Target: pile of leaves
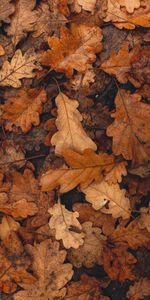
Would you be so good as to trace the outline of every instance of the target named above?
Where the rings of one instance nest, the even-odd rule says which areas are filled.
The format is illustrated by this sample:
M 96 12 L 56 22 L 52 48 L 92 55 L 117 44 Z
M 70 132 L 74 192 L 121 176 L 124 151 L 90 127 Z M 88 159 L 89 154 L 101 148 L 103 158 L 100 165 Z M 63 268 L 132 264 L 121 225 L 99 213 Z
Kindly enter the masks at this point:
M 150 247 L 150 208 L 149 204 L 150 188 L 150 32 L 150 11 L 149 0 L 15 0 L 0 0 L 0 136 L 0 300 L 50 300 L 57 299 L 100 300 L 127 299 L 132 300 L 147 299 L 150 295 L 150 265 L 148 261 L 148 251 Z

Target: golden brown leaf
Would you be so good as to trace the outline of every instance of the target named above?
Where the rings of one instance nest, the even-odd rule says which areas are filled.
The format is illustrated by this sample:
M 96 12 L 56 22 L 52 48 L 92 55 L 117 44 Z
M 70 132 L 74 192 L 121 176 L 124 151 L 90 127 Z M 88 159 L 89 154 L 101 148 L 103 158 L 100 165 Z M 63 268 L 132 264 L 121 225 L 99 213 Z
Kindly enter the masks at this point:
M 38 91 L 35 89 L 31 89 L 27 91 L 23 90 L 20 90 L 18 94 L 16 96 L 8 98 L 8 99 L 2 107 L 2 112 L 3 110 L 2 117 L 4 121 L 5 119 L 5 126 L 6 130 L 12 130 L 12 126 L 14 125 L 21 128 L 23 132 L 27 132 L 31 129 L 32 125 L 32 124 L 36 126 L 40 123 L 39 115 L 42 111 L 42 104 L 46 102 L 46 93 L 44 89 Z
M 78 212 L 72 212 L 66 209 L 65 206 L 58 203 L 53 206 L 53 207 L 49 209 L 49 214 L 50 212 L 51 216 L 49 223 L 50 229 L 54 229 L 55 231 L 56 240 L 60 240 L 62 239 L 64 247 L 67 249 L 71 248 L 71 247 L 76 249 L 81 245 L 83 244 L 84 233 L 79 231 L 83 230 L 82 229 L 82 227 L 77 219 L 79 216 Z
M 33 49 L 29 49 L 23 56 L 20 49 L 17 49 L 15 53 L 11 61 L 12 62 L 5 61 L 0 71 L 0 86 L 11 86 L 15 88 L 19 88 L 21 85 L 21 79 L 24 78 L 33 78 L 34 76 L 33 69 L 37 69 L 38 68 L 35 64 L 36 59 L 37 61 L 37 56 L 34 52 Z
M 141 96 L 137 94 L 133 94 L 133 95 L 128 92 L 124 90 L 119 90 L 115 100 L 116 108 L 116 112 L 113 113 L 112 116 L 115 120 L 107 129 L 107 136 L 113 136 L 113 151 L 115 155 L 123 155 L 125 159 L 129 160 L 133 159 L 135 163 L 140 163 L 147 159 L 148 157 L 143 143 L 150 142 L 150 108 L 148 104 L 141 102 Z
M 26 249 L 32 257 L 32 269 L 37 278 L 36 284 L 19 284 L 24 290 L 17 292 L 14 296 L 14 300 L 45 300 L 54 299 L 58 298 L 61 299 L 65 296 L 66 290 L 64 287 L 71 278 L 73 274 L 72 265 L 68 263 L 64 263 L 66 256 L 66 250 L 59 250 L 59 243 L 55 241 L 54 243 L 50 240 L 45 240 L 39 244 L 33 245 L 26 245 Z
M 52 169 L 48 170 L 45 174 L 43 174 L 40 180 L 40 183 L 42 187 L 42 191 L 49 191 L 53 189 L 58 186 L 60 186 L 60 192 L 63 193 L 68 191 L 80 184 L 84 188 L 88 186 L 91 182 L 95 180 L 97 182 L 101 181 L 103 177 L 103 172 L 108 172 L 112 167 L 114 163 L 114 157 L 105 153 L 98 154 L 94 153 L 94 151 L 90 149 L 86 149 L 82 155 L 74 151 L 70 150 L 65 150 L 63 155 L 67 163 L 71 168 L 66 168 L 66 167 L 54 170 Z
M 127 293 L 127 298 L 130 300 L 136 300 L 143 299 L 147 296 L 150 296 L 150 280 L 147 278 L 141 278 L 137 281 L 133 283 L 135 284 L 132 285 L 131 284 Z
M 129 13 L 133 13 L 135 9 L 138 9 L 139 8 L 141 3 L 140 4 L 141 0 L 134 0 L 130 1 L 126 0 L 119 0 L 118 3 L 119 3 L 121 7 L 126 7 L 126 9 L 128 12 Z
M 82 118 L 82 116 L 77 109 L 79 105 L 78 101 L 69 99 L 65 94 L 61 93 L 60 92 L 56 99 L 55 99 L 58 110 L 58 116 L 56 120 L 56 124 L 58 131 L 52 136 L 51 140 L 51 144 L 56 146 L 55 147 L 55 154 L 58 155 L 62 155 L 65 149 L 71 149 L 75 151 L 83 153 L 82 152 L 87 148 L 95 150 L 97 149 L 96 145 L 88 136 L 84 130 L 81 124 Z
M 9 3 L 12 1 L 10 0 L 1 0 L 0 3 L 0 21 L 8 21 L 9 19 L 8 17 L 14 12 L 15 8 L 13 3 Z
M 100 28 L 95 26 L 93 27 L 87 25 L 81 24 L 80 25 L 72 24 L 71 29 L 63 28 L 61 30 L 61 35 L 60 39 L 53 37 L 48 38 L 48 43 L 51 50 L 46 51 L 42 56 L 41 61 L 43 65 L 50 66 L 55 70 L 61 72 L 65 72 L 67 76 L 72 76 L 74 70 L 81 72 L 85 72 L 96 59 L 96 53 L 100 52 L 102 48 L 101 43 L 102 37 L 102 33 Z

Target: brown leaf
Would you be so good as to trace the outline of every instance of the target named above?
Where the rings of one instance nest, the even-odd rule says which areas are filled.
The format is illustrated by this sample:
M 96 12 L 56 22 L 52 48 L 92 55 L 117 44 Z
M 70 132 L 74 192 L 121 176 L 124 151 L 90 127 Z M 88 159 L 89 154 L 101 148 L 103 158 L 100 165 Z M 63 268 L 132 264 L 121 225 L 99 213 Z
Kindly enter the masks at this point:
M 150 108 L 148 104 L 141 102 L 141 96 L 137 94 L 133 94 L 133 95 L 128 92 L 124 90 L 119 90 L 115 100 L 116 108 L 116 112 L 113 113 L 112 116 L 115 120 L 107 129 L 107 136 L 113 136 L 113 151 L 115 155 L 123 155 L 125 159 L 129 160 L 133 159 L 133 161 L 137 164 L 142 162 L 146 159 L 148 159 L 148 154 L 146 153 L 147 149 L 145 148 L 143 143 L 150 142 Z
M 92 27 L 83 24 L 79 25 L 73 24 L 72 25 L 70 30 L 64 27 L 61 30 L 61 35 L 60 39 L 53 37 L 48 38 L 48 43 L 51 50 L 49 50 L 42 55 L 41 61 L 43 65 L 50 66 L 55 70 L 61 72 L 65 72 L 68 77 L 72 76 L 74 69 L 79 72 L 85 72 L 89 68 L 90 64 L 94 62 L 96 58 L 96 53 L 100 52 L 102 48 L 101 43 L 102 37 L 102 33 L 100 28 L 96 26 Z
M 63 193 L 68 191 L 80 184 L 83 187 L 87 187 L 93 180 L 97 181 L 101 181 L 103 177 L 103 171 L 107 172 L 111 169 L 114 162 L 114 157 L 105 153 L 98 154 L 94 153 L 94 151 L 90 149 L 86 149 L 82 155 L 74 151 L 70 150 L 65 150 L 63 155 L 66 161 L 71 167 L 71 169 L 65 168 L 55 170 L 51 169 L 44 174 L 43 174 L 41 178 L 40 183 L 42 187 L 42 191 L 49 191 L 53 189 L 58 186 L 60 186 L 60 192 Z
M 19 42 L 21 40 L 27 36 L 27 32 L 29 32 L 33 31 L 34 27 L 34 23 L 36 22 L 37 18 L 37 13 L 34 9 L 36 4 L 36 1 L 34 0 L 17 0 L 15 4 L 15 12 L 12 17 L 11 20 L 11 24 L 8 28 L 7 26 L 7 31 L 8 35 L 12 36 L 12 40 L 14 45 L 16 46 Z
M 100 294 L 102 294 L 101 288 L 104 287 L 106 287 L 108 285 L 107 281 L 93 277 L 89 276 L 86 274 L 82 274 L 81 276 L 81 280 L 76 282 L 72 282 L 67 288 L 67 293 L 65 297 L 66 300 L 72 299 L 77 300 L 109 300 L 109 298 Z
M 9 19 L 8 17 L 14 12 L 15 8 L 13 3 L 10 3 L 11 0 L 1 0 L 0 5 L 0 21 L 8 21 Z
M 32 257 L 32 268 L 34 273 L 36 274 L 37 280 L 34 284 L 19 284 L 24 290 L 17 292 L 14 296 L 14 300 L 45 300 L 54 299 L 60 296 L 60 299 L 65 296 L 66 290 L 65 285 L 71 278 L 73 274 L 72 267 L 70 263 L 64 263 L 66 256 L 66 250 L 59 250 L 59 243 L 55 241 L 54 243 L 50 240 L 46 240 L 33 246 L 29 245 L 26 246 L 27 251 Z
M 132 285 L 131 284 L 127 293 L 127 298 L 130 300 L 136 300 L 143 299 L 147 296 L 150 296 L 150 280 L 147 278 L 141 278 L 137 281 L 133 283 L 135 284 Z
M 32 124 L 36 126 L 40 123 L 39 115 L 42 111 L 42 104 L 47 101 L 46 100 L 46 93 L 44 89 L 38 91 L 35 89 L 31 89 L 27 91 L 23 90 L 19 91 L 16 96 L 8 98 L 8 99 L 2 107 L 2 111 L 3 111 L 2 117 L 5 122 L 5 128 L 10 131 L 12 130 L 12 126 L 15 125 L 21 128 L 23 132 L 27 132 L 31 129 L 32 125 Z
M 35 61 L 37 60 L 37 56 L 34 52 L 33 49 L 29 49 L 23 56 L 20 49 L 17 49 L 15 53 L 11 61 L 12 62 L 5 61 L 0 71 L 0 86 L 11 86 L 15 88 L 19 88 L 21 85 L 21 79 L 24 78 L 33 78 L 34 76 L 33 69 L 35 69 L 40 68 L 35 65 Z

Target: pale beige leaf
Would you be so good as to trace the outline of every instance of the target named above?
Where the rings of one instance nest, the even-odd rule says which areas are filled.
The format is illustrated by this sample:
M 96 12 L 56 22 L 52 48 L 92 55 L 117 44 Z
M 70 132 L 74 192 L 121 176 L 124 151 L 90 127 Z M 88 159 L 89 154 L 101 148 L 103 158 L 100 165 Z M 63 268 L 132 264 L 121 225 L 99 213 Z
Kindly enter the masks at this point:
M 15 53 L 11 61 L 12 62 L 5 61 L 0 72 L 0 86 L 11 86 L 15 88 L 19 88 L 21 85 L 21 79 L 24 78 L 33 78 L 34 76 L 33 69 L 35 69 L 40 68 L 34 64 L 37 59 L 37 56 L 32 49 L 29 49 L 23 56 L 20 49 L 17 49 Z
M 131 284 L 127 293 L 127 298 L 130 300 L 137 300 L 144 299 L 146 295 L 147 296 L 150 296 L 150 280 L 148 278 L 144 278 L 142 277 L 138 280 L 140 281 L 135 282 L 132 286 Z
M 38 16 L 36 11 L 34 9 L 36 4 L 36 0 L 17 0 L 15 4 L 15 12 L 11 19 L 11 24 L 7 29 L 7 31 L 8 35 L 12 36 L 12 41 L 15 46 L 17 45 L 19 41 L 27 36 L 27 32 L 29 32 L 33 31 L 34 25 Z
M 10 20 L 7 18 L 14 12 L 15 8 L 13 3 L 9 3 L 13 1 L 9 0 L 1 0 L 0 3 L 0 21 L 6 21 Z
M 130 217 L 130 204 L 129 199 L 125 196 L 126 192 L 125 188 L 121 190 L 118 184 L 114 184 L 110 185 L 104 180 L 100 183 L 93 183 L 88 187 L 84 189 L 82 187 L 82 192 L 84 192 L 86 196 L 86 200 L 90 203 L 91 203 L 94 209 L 97 210 L 101 209 L 102 212 L 108 214 L 113 214 L 111 215 L 115 218 L 123 217 L 121 218 L 125 219 Z M 104 207 L 106 203 L 108 208 Z
M 96 263 L 100 265 L 101 263 L 103 247 L 103 243 L 106 239 L 104 235 L 101 234 L 101 229 L 97 227 L 92 227 L 92 222 L 86 222 L 82 224 L 83 233 L 85 234 L 84 243 L 84 244 L 77 249 L 70 249 L 67 257 L 72 264 L 76 267 L 79 268 L 83 265 L 88 268 L 89 268 L 93 267 Z
M 61 93 L 57 96 L 57 97 L 55 101 L 58 109 L 58 116 L 56 121 L 56 125 L 58 130 L 53 136 L 51 140 L 51 144 L 56 146 L 55 147 L 55 154 L 58 155 L 62 155 L 63 151 L 66 149 L 71 149 L 82 153 L 86 148 L 92 149 L 95 151 L 97 147 L 95 143 L 88 137 L 81 124 L 82 118 L 82 116 L 77 109 L 79 105 L 78 101 L 69 99 L 65 94 Z
M 118 0 L 120 1 L 116 1 L 120 4 L 121 8 L 122 6 L 127 8 L 126 9 L 129 13 L 133 13 L 135 9 L 138 9 L 139 8 L 141 3 L 140 4 L 141 0 L 131 0 L 133 1 L 125 0 Z
M 72 277 L 73 273 L 72 269 L 72 265 L 68 263 L 64 263 L 67 254 L 65 250 L 59 250 L 59 243 L 55 241 L 54 243 L 50 240 L 45 240 L 39 244 L 31 245 L 27 245 L 26 248 L 27 252 L 31 255 L 32 259 L 32 269 L 37 278 L 37 282 L 33 285 L 29 284 L 21 284 L 20 286 L 26 290 L 24 290 L 14 294 L 14 300 L 52 300 L 57 298 L 61 299 L 65 296 L 66 292 L 66 288 L 63 288 L 66 284 Z
M 16 96 L 8 98 L 4 105 L 2 107 L 2 119 L 5 120 L 5 126 L 6 130 L 12 130 L 12 126 L 15 125 L 18 127 L 21 127 L 22 131 L 26 133 L 27 132 L 31 129 L 32 125 L 32 124 L 36 126 L 39 125 L 40 121 L 39 115 L 42 111 L 42 106 L 46 101 L 46 93 L 44 89 L 43 89 L 38 92 L 37 89 L 27 90 L 29 91 L 20 90 L 19 92 Z
M 84 233 L 80 233 L 78 232 L 82 230 L 82 227 L 77 219 L 79 217 L 79 213 L 77 212 L 72 212 L 66 209 L 65 206 L 60 203 L 56 204 L 51 208 L 48 211 L 52 216 L 50 220 L 49 225 L 51 229 L 55 229 L 56 235 L 56 240 L 62 240 L 65 248 L 68 249 L 72 247 L 76 249 L 81 245 L 83 244 Z

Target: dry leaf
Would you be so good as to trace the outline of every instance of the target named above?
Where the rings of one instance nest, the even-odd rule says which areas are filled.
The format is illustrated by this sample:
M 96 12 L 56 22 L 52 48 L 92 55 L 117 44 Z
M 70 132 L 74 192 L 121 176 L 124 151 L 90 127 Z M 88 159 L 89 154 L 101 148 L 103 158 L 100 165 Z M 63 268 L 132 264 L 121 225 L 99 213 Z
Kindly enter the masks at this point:
M 122 176 L 126 176 L 127 175 L 127 171 L 126 168 L 127 162 L 123 161 L 122 162 L 116 163 L 113 167 L 111 171 L 110 169 L 110 172 L 106 174 L 105 178 L 105 182 L 106 181 L 110 184 L 116 184 L 118 182 L 119 184 L 122 180 Z
M 101 43 L 102 37 L 102 33 L 100 28 L 95 26 L 91 27 L 87 25 L 81 24 L 80 25 L 72 24 L 71 29 L 63 28 L 61 30 L 61 35 L 60 39 L 53 37 L 48 38 L 48 43 L 51 50 L 46 51 L 42 56 L 41 61 L 43 65 L 50 66 L 55 70 L 61 72 L 65 72 L 68 77 L 72 76 L 74 70 L 81 72 L 85 72 L 96 59 L 96 53 L 100 52 L 102 48 Z
M 20 49 L 17 49 L 10 63 L 7 61 L 5 61 L 0 71 L 0 86 L 11 86 L 15 88 L 19 88 L 21 85 L 21 79 L 24 78 L 33 78 L 34 76 L 33 69 L 37 69 L 38 68 L 35 64 L 36 59 L 37 61 L 37 56 L 34 52 L 33 49 L 29 49 L 23 56 Z
M 5 51 L 2 45 L 0 43 L 0 56 L 3 56 L 5 53 Z
M 139 8 L 141 3 L 140 4 L 141 0 L 134 0 L 130 1 L 126 0 L 119 0 L 118 2 L 122 8 L 123 7 L 125 6 L 127 11 L 130 13 L 133 13 L 135 9 L 138 9 Z
M 101 229 L 97 227 L 92 227 L 92 222 L 86 222 L 82 224 L 83 233 L 85 234 L 84 240 L 84 244 L 77 249 L 70 249 L 67 257 L 72 264 L 76 267 L 79 268 L 83 265 L 88 268 L 91 268 L 95 265 L 93 264 L 97 264 L 101 265 L 103 246 L 103 244 L 106 239 L 104 235 L 101 234 Z
M 119 247 L 114 247 L 108 248 L 110 247 L 105 247 L 103 253 L 103 259 L 102 261 L 103 267 L 105 271 L 112 280 L 116 280 L 120 282 L 123 282 L 127 280 L 134 280 L 136 277 L 133 272 L 134 264 L 135 264 L 137 260 L 136 259 L 131 253 L 127 251 L 127 247 L 123 245 Z
M 0 3 L 0 21 L 7 21 L 5 22 L 9 21 L 9 18 L 8 17 L 14 12 L 15 8 L 13 3 L 9 3 L 12 1 L 10 0 L 1 0 Z
M 32 269 L 37 278 L 36 284 L 19 284 L 25 290 L 17 292 L 14 296 L 14 300 L 45 300 L 54 299 L 58 298 L 61 299 L 65 296 L 66 290 L 64 287 L 71 278 L 73 274 L 72 265 L 68 263 L 64 263 L 66 256 L 66 250 L 59 250 L 59 243 L 55 241 L 54 243 L 50 240 L 45 240 L 39 244 L 31 245 L 26 245 L 26 249 L 32 257 Z
M 141 102 L 141 96 L 137 94 L 131 94 L 124 90 L 119 90 L 115 100 L 116 108 L 116 112 L 113 113 L 112 116 L 115 120 L 107 129 L 107 136 L 113 136 L 113 151 L 115 155 L 123 155 L 125 159 L 129 160 L 133 159 L 135 163 L 143 162 L 144 159 L 147 159 L 147 155 L 145 151 L 143 143 L 150 142 L 150 108 L 148 104 Z
M 137 26 L 148 27 L 150 27 L 150 17 L 149 4 L 149 0 L 141 0 L 141 7 L 140 7 L 133 12 L 132 14 L 127 12 L 126 9 L 122 8 L 121 10 L 121 6 L 120 3 L 122 2 L 127 3 L 128 1 L 128 6 L 126 6 L 128 10 L 133 10 L 133 5 L 135 2 L 136 1 L 133 2 L 133 1 L 129 3 L 129 1 L 123 0 L 118 1 L 114 0 L 108 0 L 108 8 L 106 13 L 106 17 L 104 20 L 107 22 L 112 21 L 114 25 L 120 29 L 124 28 L 129 29 L 133 29 Z M 131 7 L 132 4 L 132 9 Z M 129 7 L 130 5 L 130 9 Z
M 62 155 L 63 151 L 66 149 L 71 149 L 75 151 L 82 152 L 86 149 L 89 148 L 95 150 L 97 149 L 96 145 L 88 136 L 84 130 L 81 124 L 82 118 L 82 116 L 77 109 L 79 105 L 78 101 L 74 100 L 70 100 L 65 94 L 61 93 L 55 99 L 58 110 L 58 116 L 56 120 L 56 124 L 58 131 L 53 136 L 51 140 L 51 144 L 56 146 L 55 147 L 55 154 L 58 155 Z
M 66 167 L 55 170 L 51 169 L 41 176 L 40 183 L 42 187 L 42 191 L 49 191 L 53 189 L 58 186 L 60 186 L 60 193 L 64 193 L 72 189 L 80 184 L 84 188 L 86 187 L 94 180 L 98 182 L 103 179 L 103 173 L 111 170 L 114 163 L 114 157 L 105 153 L 97 154 L 91 149 L 86 149 L 82 155 L 74 151 L 70 150 L 65 150 L 63 155 L 68 165 L 71 165 L 71 170 Z
M 7 141 L 5 145 L 2 146 L 0 150 L 0 170 L 3 170 L 1 171 L 6 172 L 10 170 L 12 168 L 10 167 L 17 168 L 15 167 L 21 168 L 25 163 L 25 156 L 21 149 L 14 144 L 13 141 Z
M 138 223 L 139 228 L 142 229 L 146 228 L 149 233 L 150 233 L 150 204 L 148 208 L 144 207 L 143 206 L 140 210 L 140 214 L 139 218 Z
M 86 274 L 82 274 L 81 276 L 81 280 L 76 282 L 70 282 L 72 283 L 67 286 L 67 293 L 65 297 L 66 300 L 68 299 L 79 300 L 109 300 L 109 298 L 100 294 L 102 294 L 101 288 L 104 287 L 106 287 L 108 285 L 108 281 L 107 281 L 97 278 L 89 276 Z
M 150 280 L 147 278 L 140 278 L 139 281 L 134 282 L 134 284 L 129 286 L 129 289 L 127 293 L 127 298 L 130 300 L 138 300 L 143 299 L 147 296 L 150 296 Z
M 36 11 L 34 10 L 36 3 L 36 1 L 34 0 L 17 0 L 15 6 L 15 12 L 12 17 L 11 20 L 11 25 L 6 29 L 8 34 L 8 35 L 12 36 L 12 41 L 15 47 L 23 38 L 24 38 L 27 36 L 27 32 L 29 32 L 33 31 L 34 27 L 34 23 L 36 22 L 38 16 Z
M 114 230 L 115 224 L 115 220 L 111 215 L 107 215 L 103 213 L 100 211 L 95 211 L 89 203 L 75 203 L 73 206 L 73 211 L 75 211 L 79 212 L 79 220 L 81 224 L 88 221 L 92 222 L 93 226 L 102 228 L 102 231 L 104 235 L 109 236 Z
M 33 35 L 33 37 L 38 37 L 42 35 L 45 37 L 47 37 L 53 33 L 53 32 L 57 32 L 60 27 L 66 23 L 67 23 L 67 21 L 66 17 L 61 14 L 58 9 L 59 8 L 58 5 L 60 5 L 60 0 L 52 0 L 54 1 L 49 0 L 45 2 L 41 2 L 37 9 L 37 18 L 34 25 L 33 30 L 34 30 Z
M 71 11 L 74 11 L 78 13 L 81 12 L 82 9 L 88 11 L 92 13 L 94 13 L 96 2 L 96 0 L 69 0 L 69 4 L 71 5 Z
M 130 217 L 130 204 L 129 199 L 125 196 L 126 192 L 125 188 L 121 190 L 118 184 L 114 184 L 110 185 L 104 180 L 100 183 L 94 183 L 90 184 L 87 188 L 81 189 L 86 195 L 86 200 L 90 203 L 91 203 L 94 209 L 97 210 L 102 209 L 102 212 L 108 214 L 112 214 L 113 218 L 117 218 L 121 217 L 124 219 L 126 219 Z
M 4 240 L 10 235 L 11 231 L 18 231 L 18 230 L 20 226 L 21 225 L 12 218 L 8 216 L 4 216 L 2 219 L 0 226 L 0 239 L 3 240 Z
M 4 121 L 5 119 L 5 126 L 6 130 L 12 130 L 12 126 L 15 125 L 21 128 L 23 132 L 27 132 L 31 129 L 32 125 L 32 124 L 36 126 L 39 125 L 40 121 L 39 115 L 42 111 L 42 104 L 47 101 L 46 100 L 46 93 L 44 89 L 37 91 L 37 89 L 31 89 L 27 91 L 23 90 L 20 90 L 18 94 L 16 96 L 8 98 L 8 99 L 2 107 L 2 112 L 3 110 L 2 117 Z
M 50 229 L 55 229 L 55 232 L 56 240 L 60 240 L 62 239 L 64 247 L 68 249 L 72 247 L 76 249 L 81 245 L 83 244 L 84 233 L 80 232 L 82 229 L 82 227 L 77 219 L 79 216 L 78 212 L 71 212 L 66 209 L 65 206 L 58 203 L 48 210 L 49 212 L 52 216 L 49 223 Z

